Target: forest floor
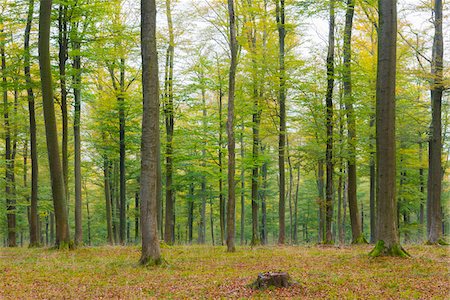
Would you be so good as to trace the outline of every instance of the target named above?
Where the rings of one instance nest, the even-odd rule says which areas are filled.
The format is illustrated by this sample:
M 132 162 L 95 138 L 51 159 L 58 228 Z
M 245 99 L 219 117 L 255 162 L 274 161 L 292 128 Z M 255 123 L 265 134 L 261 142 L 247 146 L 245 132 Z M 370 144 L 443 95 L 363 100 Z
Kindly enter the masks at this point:
M 332 247 L 308 246 L 238 247 L 235 253 L 226 253 L 224 247 L 199 246 L 175 246 L 162 248 L 165 261 L 164 266 L 144 268 L 138 265 L 140 250 L 134 246 L 123 247 L 117 246 L 85 247 L 70 251 L 59 251 L 48 249 L 30 249 L 22 248 L 12 249 L 0 248 L 0 299 L 25 299 L 30 298 L 63 299 L 88 299 L 197 298 L 291 298 L 314 299 L 450 299 L 450 256 L 448 247 L 405 246 L 413 258 L 369 258 L 367 254 L 373 246 L 360 246 Z M 259 272 L 286 270 L 298 284 L 288 288 L 255 291 L 247 286 L 257 278 Z

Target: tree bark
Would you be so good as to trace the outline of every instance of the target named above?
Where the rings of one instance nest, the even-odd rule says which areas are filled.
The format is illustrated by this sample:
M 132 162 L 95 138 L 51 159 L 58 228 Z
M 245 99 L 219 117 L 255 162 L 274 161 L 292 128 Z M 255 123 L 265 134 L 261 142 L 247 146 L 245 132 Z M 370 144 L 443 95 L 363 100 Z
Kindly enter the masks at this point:
M 141 165 L 140 186 L 142 245 L 142 252 L 140 263 L 145 265 L 150 264 L 159 264 L 161 260 L 158 232 L 157 215 L 157 204 L 160 191 L 158 177 L 162 175 L 158 171 L 159 149 L 160 138 L 159 133 L 159 93 L 158 70 L 158 63 L 156 41 L 156 5 L 155 0 L 141 0 L 141 43 L 142 65 L 143 107 L 142 132 L 141 145 Z
M 126 240 L 126 225 L 127 221 L 126 202 L 126 169 L 125 165 L 126 155 L 125 132 L 126 128 L 125 127 L 125 99 L 124 95 L 125 89 L 125 59 L 121 57 L 119 66 L 120 74 L 119 85 L 120 83 L 119 93 L 117 97 L 118 102 L 119 114 L 119 134 L 120 138 L 119 153 L 119 173 L 120 179 L 119 183 L 120 187 L 120 196 L 119 223 L 119 238 L 121 245 L 125 244 Z
M 285 27 L 285 4 L 284 0 L 276 0 L 276 19 L 279 38 L 279 96 L 278 94 L 280 119 L 279 128 L 279 154 L 278 158 L 279 172 L 279 230 L 278 244 L 285 244 L 285 155 L 286 133 L 286 89 L 285 84 L 286 80 L 285 75 L 285 38 L 286 34 Z
M 348 202 L 350 214 L 350 219 L 352 231 L 352 243 L 366 243 L 362 231 L 360 216 L 358 211 L 357 194 L 356 158 L 356 125 L 355 114 L 353 104 L 351 72 L 351 48 L 354 8 L 355 4 L 354 0 L 347 0 L 347 6 L 344 33 L 344 44 L 343 48 L 344 64 L 343 78 L 344 92 L 344 100 L 347 113 L 348 146 L 349 148 L 348 171 Z
M 237 46 L 235 17 L 234 4 L 234 0 L 228 0 L 229 26 L 230 34 L 230 38 L 229 42 L 231 58 L 230 64 L 229 75 L 228 104 L 227 132 L 228 142 L 228 188 L 227 223 L 227 252 L 235 252 L 235 183 L 235 146 L 234 123 L 234 109 L 235 87 L 235 79 L 237 64 Z
M 442 243 L 442 235 L 443 237 L 442 226 L 441 198 L 442 188 L 442 132 L 442 96 L 444 87 L 443 82 L 443 38 L 442 23 L 443 19 L 442 12 L 442 0 L 435 0 L 433 9 L 434 17 L 434 25 L 435 31 L 433 43 L 431 70 L 432 77 L 431 96 L 431 105 L 432 117 L 429 142 L 429 163 L 428 182 L 427 213 L 427 238 L 429 244 L 435 244 Z
M 24 37 L 24 73 L 27 87 L 27 92 L 29 116 L 30 143 L 31 159 L 31 187 L 30 210 L 30 246 L 33 247 L 39 246 L 40 242 L 39 240 L 38 225 L 39 220 L 38 215 L 38 161 L 37 148 L 36 129 L 35 106 L 35 98 L 32 87 L 32 83 L 30 69 L 30 35 L 34 9 L 34 0 L 29 0 L 28 5 L 28 11 L 27 20 Z
M 244 245 L 245 241 L 245 173 L 244 156 L 245 154 L 243 138 L 244 134 L 244 123 L 242 122 L 241 128 L 242 130 L 240 136 L 240 144 L 241 168 L 240 172 L 241 189 L 240 193 L 241 199 L 241 230 L 240 235 L 241 241 L 241 245 Z
M 396 177 L 396 151 L 395 128 L 395 97 L 396 75 L 396 48 L 397 26 L 397 15 L 396 0 L 379 0 L 378 60 L 376 94 L 376 123 L 377 151 L 376 158 L 377 166 L 377 244 L 370 254 L 372 256 L 386 255 L 399 256 L 409 256 L 400 245 L 397 224 Z
M 175 215 L 174 209 L 173 180 L 173 144 L 174 122 L 173 86 L 173 73 L 174 51 L 174 38 L 172 17 L 171 10 L 171 0 L 166 0 L 166 15 L 168 24 L 169 44 L 167 49 L 165 79 L 165 90 L 164 101 L 165 99 L 164 107 L 166 131 L 166 209 L 164 239 L 166 243 L 170 245 L 174 243 Z
M 70 244 L 70 240 L 67 211 L 66 195 L 59 151 L 56 120 L 53 99 L 53 94 L 49 48 L 50 44 L 51 10 L 52 0 L 42 0 L 40 3 L 39 26 L 39 40 L 38 44 L 41 81 L 46 138 L 52 188 L 52 193 L 56 224 L 56 246 L 60 248 L 67 248 Z
M 333 102 L 334 76 L 334 55 L 335 33 L 334 35 L 335 27 L 335 4 L 334 0 L 331 0 L 329 6 L 329 12 L 330 16 L 329 25 L 329 39 L 327 59 L 327 81 L 326 104 L 326 128 L 327 132 L 326 151 L 326 190 L 325 213 L 326 214 L 325 223 L 326 230 L 325 235 L 325 243 L 330 245 L 333 241 L 333 237 L 331 229 L 333 214 L 333 174 L 334 170 L 333 155 Z
M 75 235 L 74 239 L 75 245 L 81 245 L 83 241 L 82 232 L 82 185 L 81 172 L 81 140 L 80 133 L 81 111 L 81 56 L 79 55 L 81 48 L 81 44 L 79 39 L 77 26 L 74 26 L 75 36 L 74 40 L 72 42 L 72 47 L 75 53 L 76 53 L 73 59 L 73 65 L 74 73 L 73 77 L 74 107 L 74 123 L 73 127 L 74 133 L 74 168 L 75 190 Z
M 107 231 L 107 240 L 108 244 L 112 245 L 114 243 L 113 240 L 112 216 L 112 199 L 111 195 L 110 178 L 110 164 L 105 154 L 104 157 L 103 169 L 104 175 L 104 183 L 105 203 L 106 203 L 105 207 Z

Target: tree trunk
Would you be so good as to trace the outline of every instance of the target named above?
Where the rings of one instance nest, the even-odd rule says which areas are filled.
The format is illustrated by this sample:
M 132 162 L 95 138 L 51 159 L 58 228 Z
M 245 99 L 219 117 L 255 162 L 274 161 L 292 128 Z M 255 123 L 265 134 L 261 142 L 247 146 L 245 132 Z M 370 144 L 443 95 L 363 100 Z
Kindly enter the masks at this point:
M 370 137 L 370 145 L 369 143 L 370 151 L 370 188 L 369 186 L 370 192 L 369 199 L 370 205 L 370 243 L 375 243 L 376 239 L 376 207 L 375 202 L 376 186 L 375 157 L 375 150 L 373 144 L 374 138 L 371 133 Z M 372 128 L 375 124 L 375 116 L 371 114 L 370 127 Z
M 331 0 L 329 6 L 330 19 L 329 22 L 329 39 L 327 59 L 327 82 L 326 105 L 326 128 L 327 132 L 326 153 L 326 193 L 325 210 L 326 218 L 325 223 L 326 227 L 325 238 L 325 243 L 330 245 L 333 241 L 333 237 L 331 229 L 333 214 L 333 174 L 334 170 L 333 155 L 333 100 L 334 78 L 334 50 L 335 36 L 334 32 L 335 28 L 335 4 L 334 0 Z
M 318 220 L 319 227 L 318 230 L 318 243 L 323 243 L 324 239 L 324 223 L 325 219 L 324 216 L 325 212 L 324 207 L 324 176 L 323 159 L 319 159 L 318 164 L 318 175 L 317 182 L 319 203 Z
M 418 220 L 419 224 L 419 239 L 422 240 L 423 238 L 423 232 L 424 218 L 424 207 L 425 201 L 424 197 L 425 193 L 424 170 L 423 165 L 423 143 L 421 139 L 419 142 L 419 162 L 420 166 L 419 171 L 419 179 L 420 199 L 420 203 Z
M 206 176 L 202 174 L 201 189 L 201 198 L 202 202 L 200 208 L 200 221 L 198 231 L 198 244 L 205 244 L 206 232 Z M 203 119 L 202 117 L 203 134 L 206 135 L 207 133 L 207 122 L 206 99 L 206 91 L 202 85 L 202 107 Z M 205 162 L 206 160 L 206 148 L 207 146 L 205 141 L 202 146 L 202 162 L 201 164 L 204 169 L 206 166 Z M 204 80 L 204 76 L 201 72 L 201 79 Z
M 286 93 L 285 80 L 286 82 L 285 73 L 285 28 L 285 4 L 284 0 L 276 0 L 276 19 L 279 37 L 279 96 L 278 94 L 280 119 L 279 130 L 279 154 L 278 158 L 279 172 L 279 231 L 278 244 L 285 244 L 285 152 L 286 130 Z
M 107 234 L 107 238 L 108 244 L 112 245 L 113 243 L 113 238 L 112 217 L 112 199 L 111 195 L 110 178 L 110 165 L 108 160 L 104 154 L 103 172 L 104 170 L 104 184 L 105 200 L 106 206 L 105 204 L 106 212 L 105 210 L 106 216 Z
M 223 154 L 223 130 L 222 107 L 223 92 L 222 87 L 222 79 L 219 71 L 219 75 L 219 132 L 218 150 L 219 172 L 219 199 L 220 221 L 220 236 L 221 240 L 220 241 L 221 245 L 224 245 L 225 235 L 225 228 L 226 224 L 225 219 L 225 210 L 226 212 L 225 198 L 223 192 L 223 158 L 222 160 Z
M 31 162 L 31 187 L 30 210 L 30 246 L 33 247 L 39 246 L 40 242 L 39 240 L 38 225 L 39 220 L 38 213 L 38 161 L 37 150 L 36 129 L 35 106 L 35 99 L 32 87 L 33 85 L 31 78 L 30 68 L 30 35 L 34 9 L 34 0 L 29 0 L 27 20 L 24 37 L 24 72 L 26 83 L 28 101 L 29 119 Z
M 214 198 L 210 197 L 210 221 L 211 235 L 212 243 L 213 247 L 215 245 L 214 228 L 213 211 L 213 199 Z
M 120 196 L 119 223 L 119 238 L 121 245 L 125 244 L 126 240 L 126 222 L 127 216 L 126 207 L 126 169 L 125 165 L 126 155 L 125 132 L 125 100 L 124 96 L 125 88 L 125 59 L 121 57 L 119 67 L 120 73 L 120 77 L 119 81 L 120 87 L 118 96 L 117 96 L 119 112 L 119 134 L 120 138 L 119 153 L 119 170 L 120 182 L 119 180 L 120 188 Z
M 345 105 L 347 113 L 348 139 L 349 154 L 348 165 L 348 202 L 350 214 L 350 219 L 352 231 L 352 243 L 367 243 L 362 233 L 360 216 L 358 211 L 357 194 L 356 160 L 356 123 L 353 102 L 351 74 L 351 48 L 354 8 L 355 4 L 354 0 L 347 0 L 346 21 L 345 21 L 343 54 L 344 58 L 344 70 L 343 74 L 344 96 Z
M 62 169 L 67 203 L 69 198 L 68 179 L 68 122 L 67 99 L 66 74 L 66 65 L 68 57 L 68 44 L 67 15 L 67 4 L 59 4 L 58 19 L 58 29 L 59 57 L 59 67 L 61 100 L 62 128 Z
M 395 97 L 396 75 L 396 47 L 397 25 L 397 9 L 395 0 L 379 0 L 378 58 L 377 67 L 376 112 L 376 123 L 377 151 L 376 158 L 377 166 L 377 244 L 370 254 L 372 256 L 386 255 L 401 256 L 409 256 L 400 245 L 397 226 L 396 183 L 396 151 L 395 128 Z
M 235 234 L 235 147 L 234 124 L 234 108 L 235 86 L 235 79 L 237 64 L 237 48 L 238 46 L 236 36 L 236 30 L 234 6 L 234 0 L 228 0 L 229 25 L 230 35 L 230 42 L 229 40 L 231 59 L 229 73 L 228 105 L 227 131 L 228 143 L 228 194 L 227 217 L 227 252 L 235 252 L 235 240 L 234 242 Z
M 244 245 L 245 239 L 245 173 L 244 156 L 245 154 L 243 138 L 244 134 L 244 123 L 242 122 L 240 138 L 240 144 L 241 150 L 240 148 L 241 162 L 241 175 L 240 173 L 241 189 L 240 193 L 241 199 L 241 233 L 240 231 L 241 239 L 241 245 Z
M 267 162 L 264 162 L 261 168 L 262 177 L 262 181 L 261 202 L 261 243 L 265 246 L 268 242 L 268 235 L 267 222 L 266 201 L 266 191 L 268 186 L 267 181 Z M 263 149 L 261 149 L 261 153 L 263 153 Z
M 48 156 L 52 187 L 52 193 L 56 222 L 56 246 L 60 248 L 68 247 L 70 243 L 67 209 L 66 196 L 63 175 L 59 153 L 56 118 L 53 102 L 53 93 L 51 73 L 49 43 L 50 45 L 51 8 L 52 0 L 42 0 L 40 3 L 39 28 L 39 41 L 38 45 L 39 51 L 39 60 L 43 102 L 43 108 L 45 124 Z
M 139 203 L 140 199 L 139 198 L 139 191 L 136 191 L 135 194 L 135 222 L 134 227 L 135 225 L 134 231 L 135 229 L 134 235 L 136 245 L 139 241 Z
M 74 101 L 74 128 L 73 126 L 74 134 L 74 168 L 75 190 L 75 235 L 74 239 L 75 245 L 79 245 L 83 243 L 82 232 L 82 198 L 81 175 L 81 142 L 80 133 L 81 111 L 81 58 L 79 54 L 80 52 L 81 46 L 78 35 L 78 28 L 74 25 L 75 36 L 76 36 L 72 42 L 72 48 L 76 54 L 73 59 L 73 65 L 74 73 L 73 77 Z
M 431 104 L 432 118 L 430 131 L 429 148 L 428 196 L 427 199 L 427 238 L 429 244 L 437 244 L 442 243 L 442 235 L 443 237 L 442 226 L 441 198 L 442 188 L 442 164 L 441 160 L 442 152 L 442 125 L 441 116 L 442 96 L 444 88 L 443 81 L 443 37 L 442 24 L 443 20 L 442 11 L 442 0 L 435 0 L 433 9 L 435 33 L 433 42 L 431 72 L 432 76 L 431 97 Z
M 293 180 L 293 170 L 292 166 L 290 153 L 289 151 L 290 149 L 288 135 L 286 138 L 287 145 L 286 150 L 288 164 L 289 174 L 289 187 L 288 192 L 289 214 L 290 226 L 289 231 L 289 235 L 290 241 L 292 244 L 293 238 L 293 209 L 292 200 Z
M 6 164 L 5 173 L 5 192 L 7 208 L 8 244 L 9 247 L 16 247 L 16 212 L 15 201 L 13 193 L 13 189 L 14 171 L 12 163 L 11 142 L 11 132 L 9 111 L 7 79 L 6 74 L 7 70 L 6 65 L 5 44 L 3 41 L 0 46 L 1 63 L 2 81 L 4 112 L 5 143 L 5 158 Z M 4 36 L 3 24 L 1 24 L 0 34 Z
M 193 229 L 194 209 L 194 185 L 192 182 L 189 187 L 188 206 L 188 240 L 189 244 L 192 244 L 193 238 Z
M 298 208 L 299 196 L 300 176 L 300 164 L 298 164 L 297 167 L 297 173 L 295 198 L 294 205 L 294 221 L 293 240 L 294 244 L 297 244 L 298 242 Z
M 141 264 L 159 264 L 161 260 L 158 232 L 157 215 L 157 203 L 160 191 L 158 177 L 162 175 L 158 172 L 159 149 L 160 138 L 159 135 L 159 96 L 158 65 L 156 41 L 156 5 L 155 0 L 143 0 L 141 3 L 141 43 L 142 65 L 143 107 L 142 132 L 141 145 L 141 165 L 140 186 L 142 245 L 142 253 L 140 261 Z
M 173 72 L 174 50 L 174 38 L 172 17 L 171 10 L 171 0 L 166 0 L 166 15 L 168 23 L 169 43 L 167 50 L 166 60 L 165 81 L 164 107 L 166 131 L 166 212 L 164 238 L 165 242 L 170 245 L 174 243 L 175 214 L 174 211 L 173 178 L 173 144 L 174 122 L 173 88 Z

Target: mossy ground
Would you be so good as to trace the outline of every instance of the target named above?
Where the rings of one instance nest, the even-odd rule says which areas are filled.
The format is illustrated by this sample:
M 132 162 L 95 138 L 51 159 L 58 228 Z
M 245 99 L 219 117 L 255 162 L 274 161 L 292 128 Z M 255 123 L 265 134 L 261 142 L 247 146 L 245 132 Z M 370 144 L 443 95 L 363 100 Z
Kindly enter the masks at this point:
M 406 259 L 387 257 L 369 258 L 368 254 L 373 248 L 373 244 L 341 247 L 303 246 L 293 247 L 238 247 L 234 253 L 227 253 L 225 247 L 196 246 L 181 246 L 165 247 L 162 251 L 165 263 L 160 266 L 146 267 L 139 266 L 140 251 L 138 247 L 81 247 L 71 251 L 62 251 L 34 248 L 0 249 L 0 299 L 58 298 L 77 299 L 91 299 L 194 298 L 271 298 L 276 297 L 311 299 L 432 299 L 447 299 L 450 292 L 450 281 L 449 272 L 450 258 L 447 247 L 405 245 L 412 258 Z M 270 289 L 262 291 L 254 291 L 247 285 L 255 280 L 259 272 L 286 271 L 298 284 L 286 289 Z

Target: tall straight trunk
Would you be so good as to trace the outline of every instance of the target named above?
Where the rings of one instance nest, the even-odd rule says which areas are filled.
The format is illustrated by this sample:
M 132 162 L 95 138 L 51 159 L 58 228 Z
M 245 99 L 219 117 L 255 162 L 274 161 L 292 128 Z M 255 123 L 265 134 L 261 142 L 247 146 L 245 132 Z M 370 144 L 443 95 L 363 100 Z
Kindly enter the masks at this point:
M 158 63 L 156 41 L 156 5 L 155 0 L 141 0 L 141 43 L 142 65 L 143 107 L 142 132 L 141 145 L 141 164 L 140 187 L 141 211 L 142 251 L 140 262 L 142 264 L 159 264 L 161 261 L 161 256 L 159 243 L 157 217 L 157 204 L 160 190 L 158 176 L 162 175 L 158 170 L 160 145 L 159 126 L 159 93 L 158 70 Z
M 252 2 L 248 1 L 251 17 L 250 22 L 251 26 L 251 30 L 248 30 L 247 38 L 251 56 L 252 92 L 252 99 L 253 105 L 252 110 L 252 166 L 251 189 L 252 219 L 252 232 L 251 245 L 256 245 L 260 244 L 258 225 L 258 206 L 259 160 L 259 148 L 260 146 L 259 135 L 261 115 L 260 100 L 263 96 L 262 91 L 262 82 L 261 84 L 260 91 L 258 91 L 258 84 L 259 86 L 258 75 L 259 69 L 257 63 L 257 33 L 255 21 L 255 16 L 253 12 Z M 263 40 L 263 49 L 265 46 L 265 40 Z M 264 27 L 264 31 L 263 35 L 266 35 Z
M 319 203 L 318 220 L 318 226 L 319 224 L 318 233 L 318 243 L 323 243 L 324 241 L 324 236 L 325 232 L 324 229 L 325 221 L 324 214 L 325 216 L 324 195 L 324 166 L 323 159 L 319 159 L 318 164 L 317 183 Z
M 135 216 L 134 233 L 135 243 L 138 243 L 139 241 L 139 222 L 140 224 L 139 217 L 139 200 L 140 202 L 139 195 L 139 191 L 136 191 L 135 194 Z
M 119 182 L 120 186 L 120 199 L 119 222 L 119 239 L 121 244 L 125 244 L 126 240 L 126 224 L 127 220 L 126 203 L 126 169 L 125 165 L 126 155 L 125 132 L 125 99 L 124 95 L 125 89 L 125 59 L 121 57 L 119 67 L 120 74 L 119 85 L 119 93 L 117 97 L 119 110 L 119 134 L 120 138 L 119 153 L 119 174 L 120 178 Z
M 189 244 L 192 244 L 193 238 L 193 229 L 194 209 L 194 185 L 192 182 L 189 187 L 188 204 L 188 240 Z
M 72 48 L 76 54 L 73 59 L 73 65 L 74 73 L 73 77 L 74 107 L 74 123 L 73 127 L 74 133 L 74 168 L 75 190 L 75 235 L 74 239 L 75 245 L 82 244 L 83 240 L 82 233 L 82 203 L 81 168 L 81 142 L 80 133 L 81 111 L 81 58 L 79 54 L 81 47 L 78 35 L 78 29 L 74 26 L 74 30 L 76 33 L 76 38 L 72 43 Z
M 174 243 L 175 214 L 174 210 L 173 179 L 173 144 L 174 122 L 173 88 L 173 74 L 174 52 L 174 38 L 172 17 L 171 10 L 171 0 L 166 0 L 166 14 L 168 25 L 169 43 L 166 54 L 165 86 L 164 101 L 165 124 L 166 128 L 166 212 L 164 238 L 165 242 L 170 245 Z
M 442 189 L 442 128 L 442 96 L 444 88 L 443 81 L 443 35 L 442 24 L 443 20 L 442 11 L 442 0 L 435 0 L 433 9 L 435 34 L 434 35 L 432 54 L 431 72 L 432 76 L 431 97 L 431 104 L 432 118 L 430 131 L 429 148 L 429 161 L 427 207 L 427 235 L 428 243 L 433 244 L 441 243 L 443 234 L 442 225 L 441 197 Z
M 419 213 L 418 217 L 419 227 L 419 239 L 422 240 L 423 238 L 424 213 L 425 196 L 425 185 L 424 178 L 423 157 L 423 143 L 421 139 L 419 142 L 419 162 L 420 166 L 419 171 L 419 182 L 420 200 Z
M 293 240 L 294 244 L 297 244 L 298 242 L 298 208 L 299 196 L 300 176 L 300 164 L 298 164 L 297 167 L 296 189 L 295 193 L 294 206 L 294 223 L 293 236 Z
M 268 186 L 267 181 L 267 162 L 264 162 L 261 168 L 262 177 L 262 181 L 261 202 L 261 243 L 265 246 L 268 242 L 268 235 L 267 222 L 266 201 L 266 190 Z M 263 149 L 261 149 L 261 152 L 263 152 Z
M 289 206 L 289 219 L 290 223 L 289 234 L 290 241 L 292 244 L 293 240 L 293 206 L 292 201 L 293 201 L 292 197 L 293 189 L 293 169 L 291 161 L 291 158 L 289 150 L 289 141 L 288 136 L 286 140 L 287 144 L 286 150 L 288 164 L 289 174 L 289 188 L 287 193 Z
M 241 199 L 241 230 L 240 234 L 241 236 L 241 245 L 243 245 L 245 241 L 245 173 L 244 156 L 245 154 L 243 138 L 244 134 L 244 123 L 242 122 L 241 128 L 242 130 L 240 136 L 240 141 L 241 169 L 240 173 L 241 189 L 240 193 Z
M 225 235 L 225 228 L 226 224 L 225 220 L 226 210 L 225 199 L 223 191 L 223 113 L 222 115 L 223 110 L 222 101 L 223 101 L 223 97 L 222 80 L 219 68 L 218 66 L 218 70 L 219 90 L 219 130 L 218 151 L 219 173 L 219 208 L 220 214 L 219 212 L 220 222 L 220 236 L 221 240 L 220 241 L 221 245 L 224 245 Z
M 376 154 L 377 170 L 377 244 L 370 254 L 372 256 L 386 255 L 401 256 L 409 255 L 404 251 L 400 245 L 397 226 L 396 178 L 396 151 L 395 128 L 395 97 L 396 75 L 396 48 L 397 26 L 397 15 L 396 0 L 379 0 L 379 6 L 378 49 L 376 97 L 376 130 L 377 150 Z
M 31 187 L 30 210 L 30 246 L 33 247 L 38 246 L 40 242 L 39 240 L 38 225 L 39 220 L 38 215 L 38 163 L 37 148 L 36 129 L 35 106 L 35 99 L 32 87 L 32 83 L 30 69 L 30 35 L 34 9 L 34 0 L 29 0 L 28 5 L 28 11 L 27 20 L 24 37 L 24 72 L 26 83 L 29 117 L 30 144 L 31 158 Z
M 69 44 L 67 25 L 68 22 L 67 17 L 67 4 L 59 3 L 58 20 L 58 32 L 59 54 L 58 53 L 59 61 L 59 68 L 61 101 L 62 127 L 62 168 L 67 202 L 69 198 L 68 179 L 68 121 L 67 98 L 66 73 L 66 65 L 68 58 L 68 42 Z
M 285 4 L 284 0 L 276 0 L 276 19 L 279 38 L 279 93 L 278 97 L 279 105 L 279 116 L 280 120 L 279 125 L 279 153 L 278 157 L 279 175 L 279 231 L 278 244 L 285 244 L 285 155 L 286 133 L 286 89 L 285 85 L 286 81 L 285 74 L 285 34 L 286 36 L 285 27 Z
M 234 4 L 234 0 L 228 0 L 229 25 L 230 37 L 229 44 L 231 57 L 229 73 L 228 104 L 227 132 L 228 144 L 228 187 L 227 224 L 227 252 L 235 252 L 235 171 L 235 146 L 234 123 L 235 116 L 234 115 L 235 81 L 236 70 L 237 66 L 237 46 L 235 17 Z
M 358 211 L 357 194 L 356 158 L 356 125 L 355 114 L 353 104 L 351 72 L 351 46 L 355 0 L 347 0 L 347 5 L 345 21 L 343 54 L 344 58 L 343 80 L 344 90 L 344 100 L 347 113 L 348 146 L 349 150 L 348 169 L 348 200 L 352 233 L 352 243 L 364 243 L 366 242 L 362 234 L 362 230 L 360 216 Z
M 369 197 L 370 207 L 370 243 L 375 243 L 376 237 L 376 207 L 375 203 L 376 185 L 375 179 L 376 181 L 375 158 L 375 151 L 373 143 L 375 139 L 371 133 L 370 137 L 370 145 L 369 143 L 370 151 L 370 188 L 369 186 L 370 193 Z M 375 115 L 371 115 L 370 126 L 372 128 L 375 124 Z
M 107 232 L 107 240 L 108 244 L 112 245 L 113 243 L 113 239 L 112 216 L 112 202 L 110 182 L 110 164 L 105 154 L 103 160 L 104 183 L 105 203 L 106 203 L 105 207 Z
M 338 213 L 337 220 L 337 226 L 339 246 L 344 244 L 344 230 L 342 222 L 342 196 L 343 178 L 343 174 L 342 176 L 343 170 L 342 163 L 342 159 L 340 159 L 340 163 L 339 161 L 340 166 L 338 182 L 338 191 L 337 189 L 338 195 L 338 206 L 337 215 Z
M 88 245 L 91 246 L 91 219 L 89 203 L 88 195 L 88 191 L 86 183 L 86 181 L 85 180 L 84 187 L 85 192 L 86 208 L 87 220 L 88 238 Z
M 119 244 L 119 215 L 119 209 L 120 205 L 119 203 L 120 199 L 119 194 L 119 168 L 117 160 L 113 162 L 113 168 L 112 189 L 113 193 L 112 198 L 112 207 L 113 223 L 114 239 L 116 244 Z
M 0 46 L 1 63 L 2 81 L 4 113 L 5 142 L 5 158 L 6 164 L 5 173 L 5 190 L 7 210 L 8 242 L 8 247 L 16 247 L 16 212 L 15 201 L 13 193 L 14 170 L 12 164 L 11 133 L 8 96 L 6 59 L 5 50 L 5 43 L 3 40 Z M 4 36 L 3 25 L 0 30 L 0 34 Z
M 326 129 L 327 133 L 326 150 L 326 199 L 325 204 L 326 222 L 325 243 L 330 245 L 333 241 L 332 229 L 331 227 L 333 215 L 333 174 L 334 170 L 333 155 L 333 100 L 334 78 L 334 55 L 335 33 L 334 35 L 335 27 L 335 1 L 331 0 L 329 6 L 329 12 L 330 16 L 329 25 L 329 39 L 327 59 L 327 81 L 326 104 Z
M 50 56 L 49 48 L 50 44 L 51 10 L 52 0 L 42 0 L 40 3 L 39 28 L 39 41 L 38 45 L 39 53 L 39 59 L 44 115 L 48 155 L 52 188 L 52 194 L 56 223 L 56 240 L 55 242 L 57 247 L 68 247 L 70 243 L 70 239 L 68 222 L 66 196 L 61 162 L 59 154 L 59 150 L 56 119 L 53 100 L 53 92 L 51 75 Z
M 210 225 L 211 235 L 212 243 L 213 247 L 215 245 L 214 228 L 213 210 L 213 199 L 210 195 Z
M 206 176 L 202 174 L 201 185 L 201 198 L 202 202 L 200 208 L 200 221 L 198 231 L 198 244 L 205 244 L 206 234 Z M 206 135 L 207 133 L 207 121 L 206 98 L 206 91 L 203 86 L 201 91 L 202 97 L 202 107 L 203 119 L 202 117 L 203 134 Z M 207 146 L 205 141 L 202 146 L 202 162 L 201 164 L 204 169 L 206 166 L 205 162 L 206 160 L 206 148 Z M 204 80 L 204 76 L 201 72 L 201 79 Z

